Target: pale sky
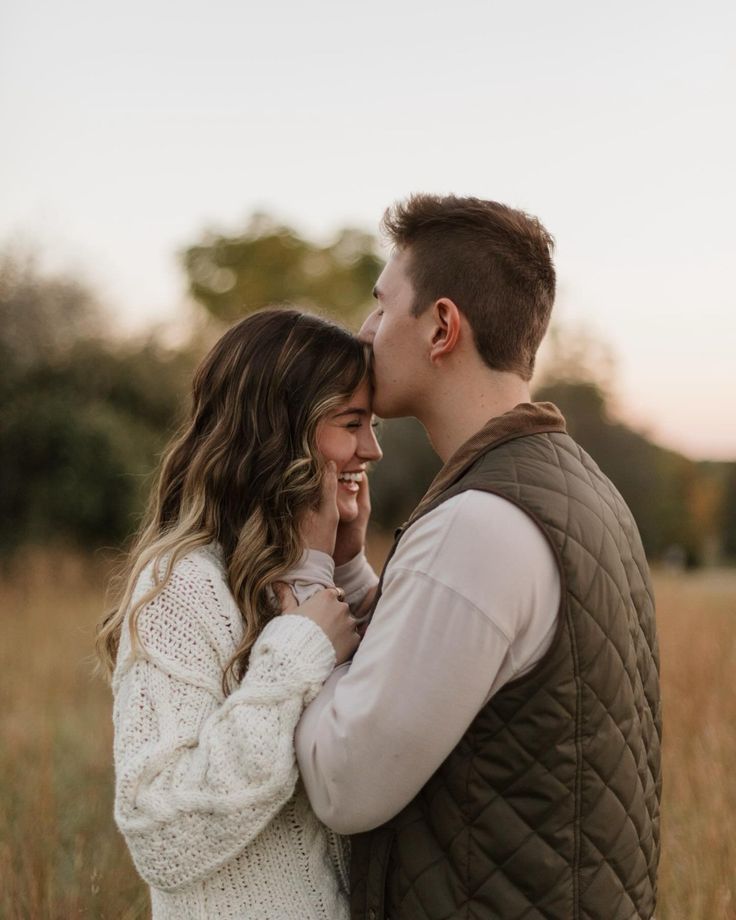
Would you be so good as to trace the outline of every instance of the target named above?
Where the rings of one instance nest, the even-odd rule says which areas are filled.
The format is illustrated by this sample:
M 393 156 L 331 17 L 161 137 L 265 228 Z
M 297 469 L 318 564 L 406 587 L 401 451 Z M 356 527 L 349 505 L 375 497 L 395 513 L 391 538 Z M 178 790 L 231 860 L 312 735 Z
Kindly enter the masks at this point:
M 623 415 L 664 443 L 697 458 L 736 458 L 736 424 L 731 402 L 736 394 L 736 257 L 736 3 L 723 2 L 479 2 L 288 2 L 131 0 L 115 5 L 85 0 L 5 0 L 0 11 L 0 242 L 20 239 L 39 246 L 55 263 L 81 271 L 116 311 L 122 328 L 139 329 L 151 322 L 184 323 L 184 280 L 175 255 L 208 228 L 238 231 L 255 209 L 265 210 L 320 240 L 347 224 L 373 231 L 386 204 L 412 191 L 455 192 L 499 200 L 537 214 L 557 239 L 558 321 L 584 324 L 610 344 L 617 358 L 616 392 Z

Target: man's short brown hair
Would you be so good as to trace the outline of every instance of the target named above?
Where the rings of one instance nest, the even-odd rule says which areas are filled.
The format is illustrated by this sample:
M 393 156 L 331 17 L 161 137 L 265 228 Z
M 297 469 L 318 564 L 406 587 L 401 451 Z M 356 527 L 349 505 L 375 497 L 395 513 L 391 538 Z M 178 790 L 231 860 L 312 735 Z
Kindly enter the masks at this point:
M 400 251 L 408 250 L 409 274 L 415 293 L 414 313 L 418 315 L 443 296 L 451 299 L 466 317 L 472 329 L 479 354 L 490 368 L 516 373 L 527 381 L 532 377 L 536 353 L 548 326 L 555 293 L 555 271 L 552 260 L 554 240 L 537 218 L 499 203 L 468 197 L 416 194 L 386 210 L 381 228 Z

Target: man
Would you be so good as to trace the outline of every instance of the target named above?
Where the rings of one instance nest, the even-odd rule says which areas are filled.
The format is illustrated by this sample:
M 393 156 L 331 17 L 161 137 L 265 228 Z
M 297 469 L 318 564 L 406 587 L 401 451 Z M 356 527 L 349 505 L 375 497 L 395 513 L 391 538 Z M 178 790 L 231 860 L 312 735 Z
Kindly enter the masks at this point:
M 353 920 L 449 920 L 453 918 L 622 918 L 650 918 L 654 912 L 659 848 L 660 726 L 657 638 L 647 564 L 634 521 L 622 498 L 586 453 L 566 434 L 564 420 L 554 405 L 531 403 L 529 386 L 536 352 L 549 322 L 555 287 L 551 237 L 536 219 L 492 201 L 417 195 L 386 213 L 384 227 L 396 248 L 375 287 L 376 307 L 361 332 L 374 349 L 375 412 L 382 417 L 417 416 L 445 465 L 397 538 L 383 572 L 370 625 L 352 663 L 337 669 L 303 717 L 297 732 L 297 756 L 307 792 L 318 816 L 337 832 L 353 835 L 351 878 Z

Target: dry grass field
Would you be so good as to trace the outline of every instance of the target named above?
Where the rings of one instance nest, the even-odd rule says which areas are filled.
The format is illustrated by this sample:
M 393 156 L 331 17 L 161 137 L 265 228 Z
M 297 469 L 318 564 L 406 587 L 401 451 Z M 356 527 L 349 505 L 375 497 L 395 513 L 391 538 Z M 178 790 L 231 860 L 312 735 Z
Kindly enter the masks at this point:
M 90 677 L 91 635 L 102 604 L 104 566 L 70 556 L 37 554 L 0 576 L 0 919 L 63 920 L 80 917 L 120 920 L 147 917 L 147 898 L 112 822 L 110 701 L 107 688 Z M 659 920 L 729 920 L 736 917 L 736 698 L 732 684 L 736 670 L 736 571 L 692 573 L 660 573 L 656 576 L 665 699 L 665 792 Z

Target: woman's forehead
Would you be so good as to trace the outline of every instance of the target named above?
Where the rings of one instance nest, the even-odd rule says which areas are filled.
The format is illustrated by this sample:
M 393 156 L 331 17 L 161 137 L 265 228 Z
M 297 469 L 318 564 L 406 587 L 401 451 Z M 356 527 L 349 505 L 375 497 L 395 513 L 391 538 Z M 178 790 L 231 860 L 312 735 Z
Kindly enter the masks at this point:
M 357 414 L 370 414 L 371 410 L 372 396 L 372 392 L 369 382 L 366 377 L 350 397 L 336 409 L 334 414 L 337 416 L 347 414 L 354 412 Z

